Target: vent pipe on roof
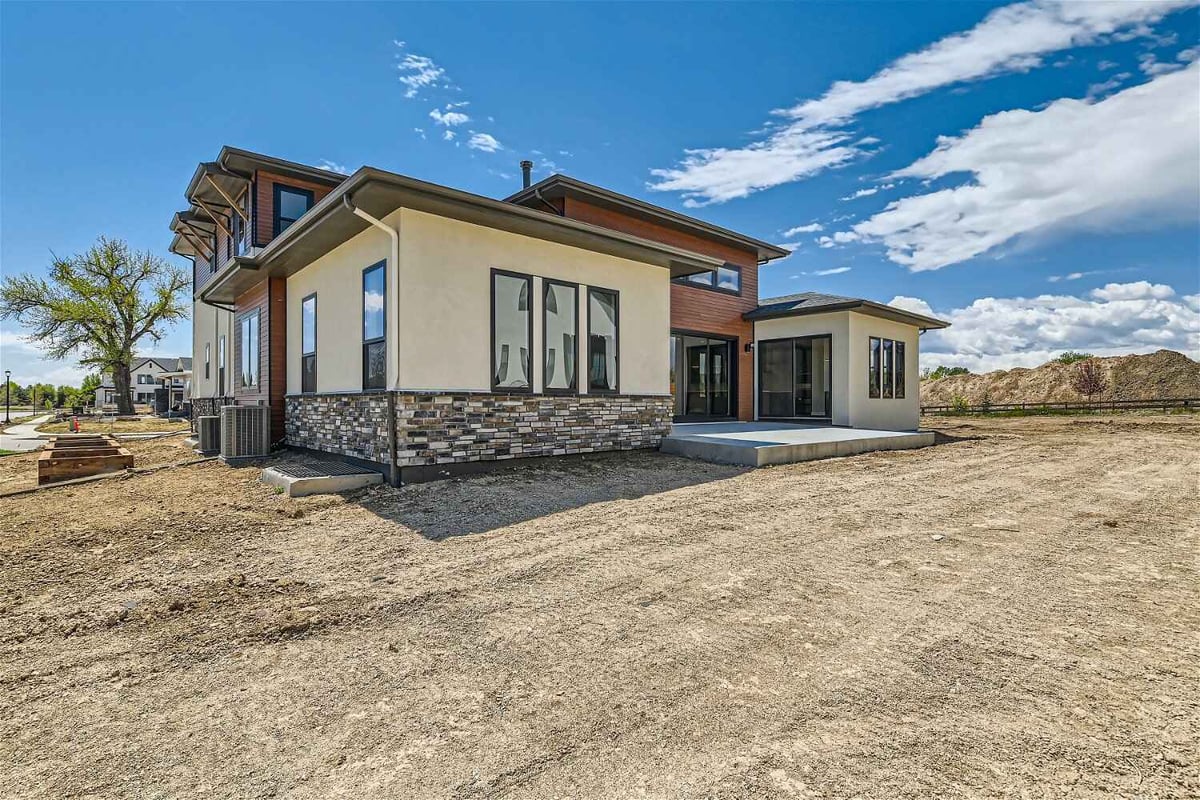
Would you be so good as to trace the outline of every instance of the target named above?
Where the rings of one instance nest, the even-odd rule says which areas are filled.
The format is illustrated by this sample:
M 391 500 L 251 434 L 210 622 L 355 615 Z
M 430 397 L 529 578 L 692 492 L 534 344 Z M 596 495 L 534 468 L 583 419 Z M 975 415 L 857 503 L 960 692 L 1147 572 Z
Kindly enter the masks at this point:
M 522 160 L 520 163 L 520 167 L 522 171 L 523 188 L 529 188 L 531 184 L 531 171 L 533 166 L 533 162 L 529 160 Z

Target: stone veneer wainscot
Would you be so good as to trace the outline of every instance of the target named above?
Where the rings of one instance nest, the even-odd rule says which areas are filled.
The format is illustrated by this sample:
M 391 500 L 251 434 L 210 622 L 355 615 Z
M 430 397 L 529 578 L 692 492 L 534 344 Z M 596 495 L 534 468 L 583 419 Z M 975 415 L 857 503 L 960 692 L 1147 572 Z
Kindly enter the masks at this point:
M 468 463 L 658 447 L 671 425 L 672 401 L 668 396 L 487 394 L 395 392 L 397 459 L 399 468 Z M 333 394 L 288 395 L 285 414 L 286 444 L 388 464 L 387 392 Z

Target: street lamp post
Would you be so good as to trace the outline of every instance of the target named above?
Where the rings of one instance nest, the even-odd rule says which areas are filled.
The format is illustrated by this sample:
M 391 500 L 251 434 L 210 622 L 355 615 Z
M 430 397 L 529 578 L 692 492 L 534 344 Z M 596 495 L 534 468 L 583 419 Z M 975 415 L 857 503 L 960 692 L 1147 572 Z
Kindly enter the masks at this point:
M 11 422 L 10 415 L 10 402 L 11 384 L 10 380 L 11 370 L 5 370 L 5 403 L 6 407 L 5 422 L 6 425 Z

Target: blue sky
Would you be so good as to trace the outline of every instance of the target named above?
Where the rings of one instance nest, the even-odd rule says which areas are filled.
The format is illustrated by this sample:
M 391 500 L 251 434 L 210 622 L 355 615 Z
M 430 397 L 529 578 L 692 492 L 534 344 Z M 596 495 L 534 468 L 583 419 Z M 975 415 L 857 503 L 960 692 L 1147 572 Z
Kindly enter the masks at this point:
M 1067 348 L 1114 354 L 1170 347 L 1198 356 L 1200 342 L 1200 21 L 1194 1 L 1134 3 L 458 4 L 1 4 L 0 22 L 0 271 L 44 271 L 51 253 L 78 253 L 102 233 L 166 255 L 169 219 L 196 164 L 230 144 L 308 163 L 356 168 L 364 163 L 495 197 L 518 189 L 520 158 L 533 158 L 537 176 L 559 171 L 794 248 L 793 256 L 763 269 L 762 297 L 811 290 L 865 297 L 938 314 L 955 322 L 950 331 L 925 337 L 923 363 L 961 363 L 977 370 L 1036 364 Z M 72 381 L 81 373 L 73 364 L 42 362 L 8 321 L 0 331 L 0 357 L 18 380 Z M 157 347 L 158 353 L 187 355 L 190 331 L 180 324 Z

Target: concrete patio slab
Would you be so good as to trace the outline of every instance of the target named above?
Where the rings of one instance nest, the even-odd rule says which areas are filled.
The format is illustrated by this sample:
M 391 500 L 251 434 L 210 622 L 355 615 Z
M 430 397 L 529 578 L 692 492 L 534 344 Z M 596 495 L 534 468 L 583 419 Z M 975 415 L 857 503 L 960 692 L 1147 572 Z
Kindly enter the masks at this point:
M 763 466 L 853 455 L 873 451 L 918 448 L 934 444 L 935 434 L 931 431 L 890 431 L 767 422 L 726 422 L 675 424 L 670 434 L 663 439 L 661 448 L 663 452 L 714 462 L 752 466 Z

